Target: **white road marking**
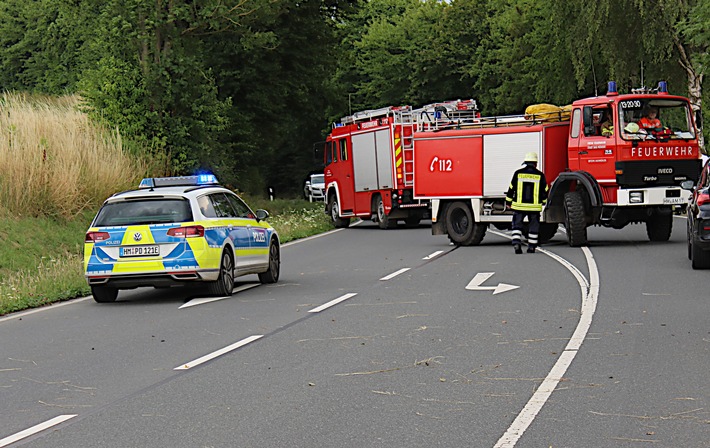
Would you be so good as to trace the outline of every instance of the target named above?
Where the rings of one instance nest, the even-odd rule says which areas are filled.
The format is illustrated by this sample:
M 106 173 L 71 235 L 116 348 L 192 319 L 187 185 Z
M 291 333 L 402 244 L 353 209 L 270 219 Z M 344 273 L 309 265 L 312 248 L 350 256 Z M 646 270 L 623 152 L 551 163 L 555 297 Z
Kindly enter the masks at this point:
M 493 448 L 513 448 L 523 434 L 533 421 L 561 380 L 577 354 L 589 330 L 597 303 L 600 284 L 598 270 L 592 252 L 586 247 L 582 247 L 588 266 L 590 277 L 588 283 L 578 269 L 568 261 L 557 255 L 542 249 L 537 249 L 561 263 L 577 278 L 582 294 L 582 303 L 580 320 L 570 341 L 547 376 L 505 433 L 498 441 Z
M 181 309 L 221 300 L 231 298 L 235 294 L 242 291 L 250 289 L 255 287 L 260 286 L 260 283 L 250 283 L 248 284 L 240 285 L 240 286 L 232 290 L 232 295 L 228 296 L 218 297 L 196 298 L 191 300 L 179 307 Z
M 246 338 L 228 346 L 192 361 L 189 362 L 175 368 L 173 370 L 187 370 L 194 367 L 232 351 L 250 343 L 263 337 L 265 335 L 253 335 Z
M 421 259 L 424 260 L 430 260 L 434 258 L 443 253 L 445 252 L 443 251 L 437 251 Z
M 317 313 L 346 300 L 358 294 L 356 293 L 348 293 L 327 303 L 315 308 L 308 311 L 310 313 Z
M 0 447 L 4 447 L 20 440 L 45 430 L 77 416 L 79 414 L 72 414 L 68 415 L 61 415 L 47 421 L 34 426 L 7 437 L 0 439 Z
M 512 290 L 519 288 L 519 286 L 500 283 L 496 286 L 481 286 L 481 284 L 496 273 L 492 272 L 489 272 L 487 273 L 477 273 L 472 280 L 468 284 L 465 289 L 470 290 L 494 290 L 493 295 Z
M 403 268 L 399 270 L 382 278 L 380 278 L 380 281 L 386 281 L 391 279 L 411 269 L 409 268 Z

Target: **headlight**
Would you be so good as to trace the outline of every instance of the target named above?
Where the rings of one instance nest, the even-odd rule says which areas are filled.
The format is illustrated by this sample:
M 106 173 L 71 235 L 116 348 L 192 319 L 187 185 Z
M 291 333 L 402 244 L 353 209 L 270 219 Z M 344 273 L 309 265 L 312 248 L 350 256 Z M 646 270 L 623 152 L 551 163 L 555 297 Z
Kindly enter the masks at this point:
M 631 191 L 629 195 L 629 202 L 632 203 L 643 203 L 644 201 L 644 193 L 641 191 Z

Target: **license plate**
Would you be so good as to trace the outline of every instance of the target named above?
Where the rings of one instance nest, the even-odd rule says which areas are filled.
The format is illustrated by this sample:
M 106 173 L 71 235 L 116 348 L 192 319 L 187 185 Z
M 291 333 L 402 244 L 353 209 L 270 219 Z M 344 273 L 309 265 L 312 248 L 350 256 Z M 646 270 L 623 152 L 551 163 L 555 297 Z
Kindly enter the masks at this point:
M 664 204 L 682 204 L 686 202 L 686 199 L 681 197 L 676 197 L 678 198 L 664 198 L 663 201 Z
M 120 248 L 120 257 L 131 257 L 152 256 L 156 256 L 160 255 L 159 245 L 150 245 L 148 246 L 128 246 Z

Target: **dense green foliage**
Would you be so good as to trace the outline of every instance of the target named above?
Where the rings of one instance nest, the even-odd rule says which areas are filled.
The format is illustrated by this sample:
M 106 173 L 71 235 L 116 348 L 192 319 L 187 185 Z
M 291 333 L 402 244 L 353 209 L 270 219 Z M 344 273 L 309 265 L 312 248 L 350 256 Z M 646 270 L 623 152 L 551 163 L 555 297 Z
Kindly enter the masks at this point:
M 154 0 L 4 0 L 0 5 L 0 88 L 55 94 L 81 92 L 92 115 L 122 132 L 128 148 L 167 160 L 176 174 L 211 169 L 224 181 L 246 191 L 262 193 L 269 184 L 281 196 L 298 192 L 307 173 L 315 168 L 313 143 L 323 138 L 331 122 L 354 111 L 396 104 L 420 105 L 434 101 L 474 97 L 487 115 L 520 113 L 526 105 L 540 102 L 566 104 L 579 97 L 605 93 L 607 80 L 616 80 L 622 91 L 668 79 L 672 92 L 688 95 L 697 108 L 702 104 L 710 38 L 710 8 L 706 1 L 636 0 L 449 0 L 214 0 L 165 2 Z

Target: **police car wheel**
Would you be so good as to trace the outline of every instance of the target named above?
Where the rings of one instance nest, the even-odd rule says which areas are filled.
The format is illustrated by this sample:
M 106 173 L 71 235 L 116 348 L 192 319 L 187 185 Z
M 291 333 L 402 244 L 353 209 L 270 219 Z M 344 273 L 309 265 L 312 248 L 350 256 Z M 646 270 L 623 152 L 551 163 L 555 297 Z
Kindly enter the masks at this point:
M 208 283 L 208 290 L 210 294 L 218 296 L 224 296 L 231 295 L 234 284 L 234 274 L 233 270 L 234 264 L 231 256 L 227 250 L 224 250 L 222 256 L 219 272 L 219 276 L 216 281 Z
M 113 302 L 117 299 L 118 291 L 119 289 L 105 286 L 92 286 L 91 289 L 94 300 L 98 303 L 109 303 Z
M 263 273 L 259 273 L 258 275 L 260 282 L 266 284 L 271 283 L 275 283 L 278 281 L 280 273 L 280 250 L 278 242 L 272 241 L 270 245 L 269 252 L 269 261 L 268 270 Z

